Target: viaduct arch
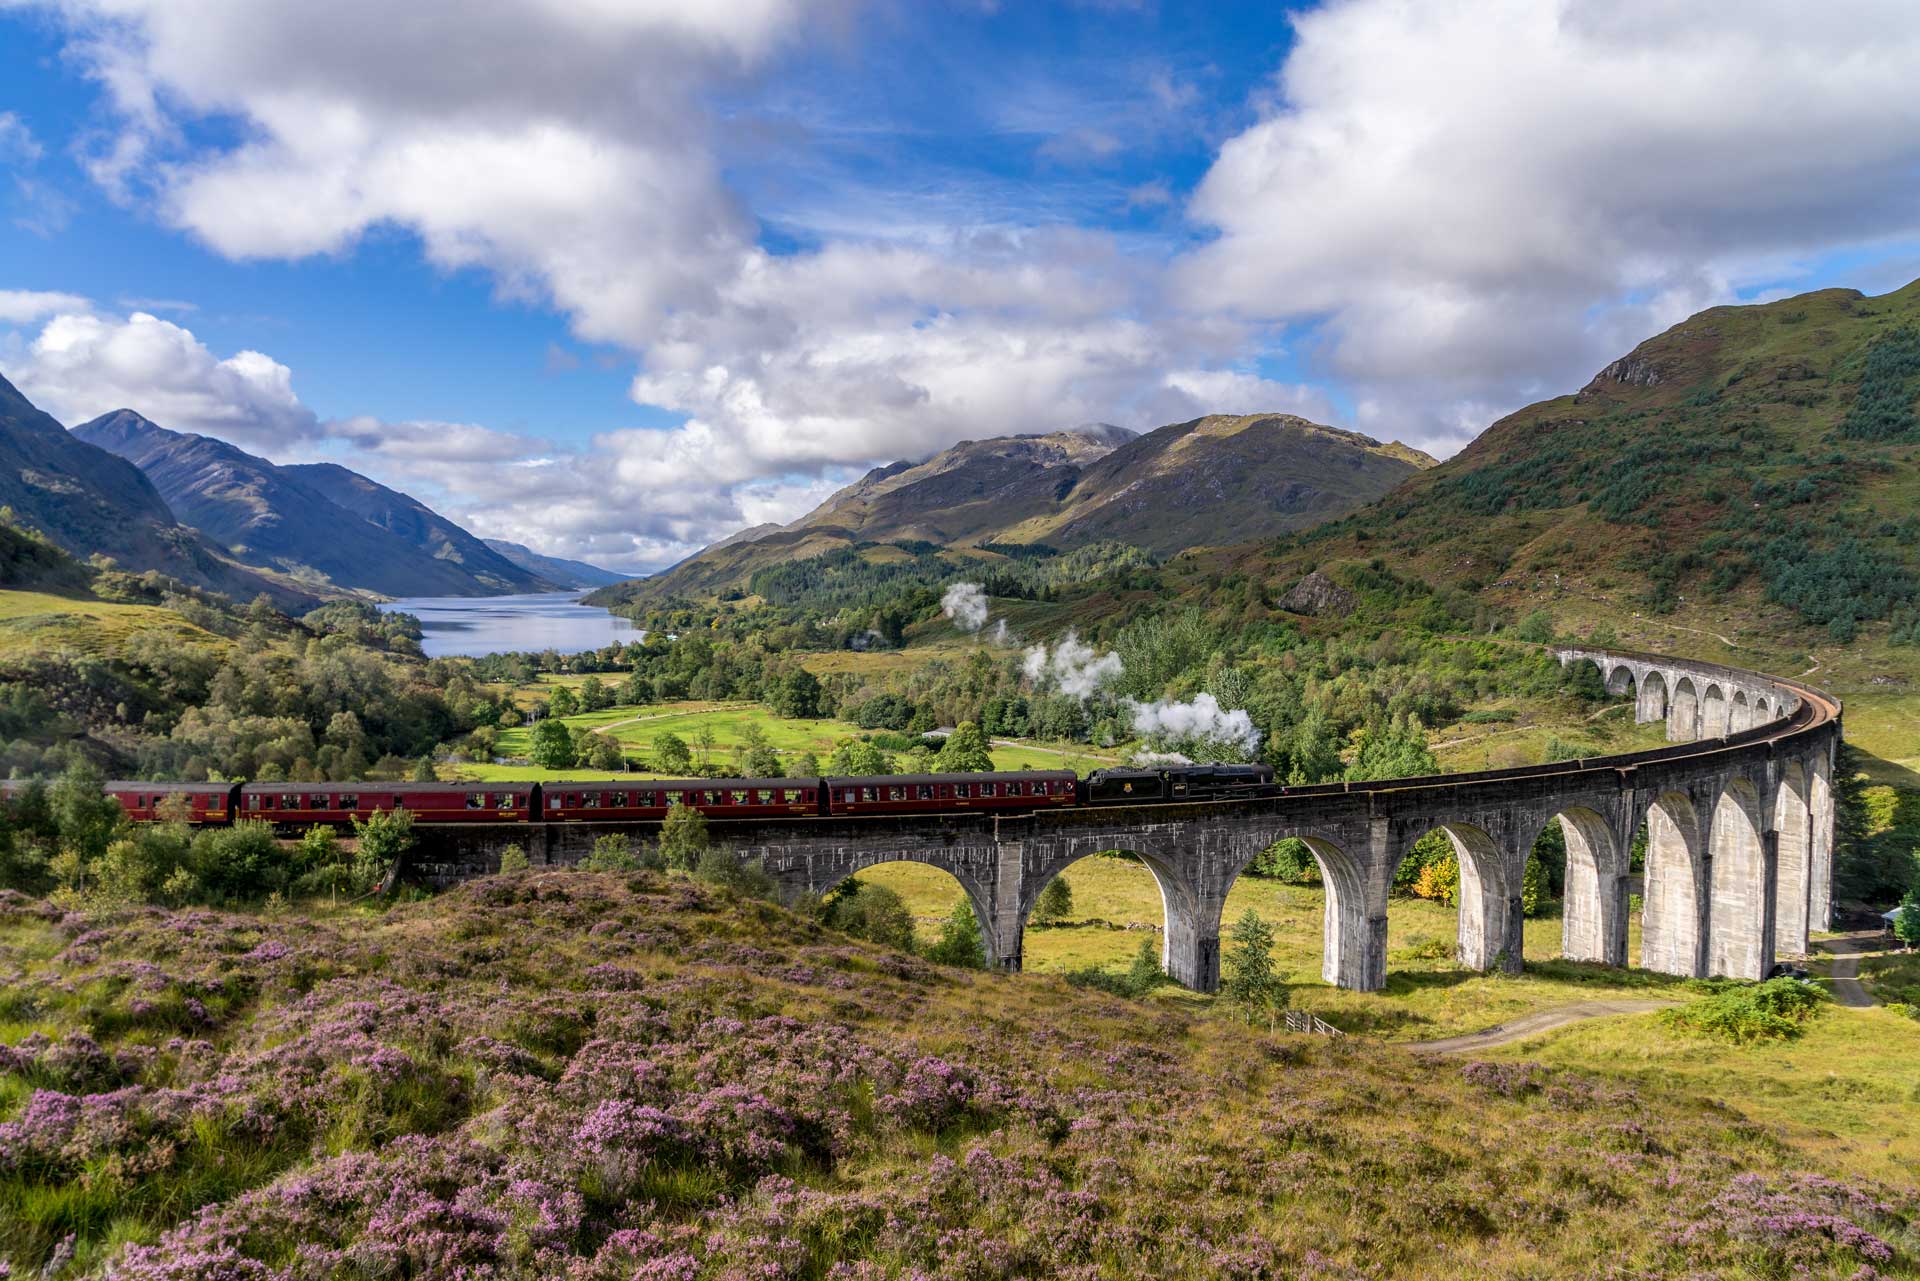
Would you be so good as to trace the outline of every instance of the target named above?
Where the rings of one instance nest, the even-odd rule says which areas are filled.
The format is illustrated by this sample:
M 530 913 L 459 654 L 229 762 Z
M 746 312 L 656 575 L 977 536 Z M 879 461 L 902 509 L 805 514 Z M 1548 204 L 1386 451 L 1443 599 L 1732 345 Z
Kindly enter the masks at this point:
M 1260 852 L 1281 838 L 1301 838 L 1320 865 L 1325 887 L 1323 978 L 1340 987 L 1375 991 L 1386 983 L 1387 903 L 1395 871 L 1414 842 L 1437 827 L 1455 847 L 1461 871 L 1457 954 L 1472 968 L 1518 972 L 1521 967 L 1521 887 L 1528 854 L 1547 823 L 1561 824 L 1568 855 L 1562 950 L 1570 959 L 1628 965 L 1629 850 L 1643 822 L 1648 834 L 1640 965 L 1672 975 L 1763 978 L 1778 955 L 1805 952 L 1809 931 L 1830 927 L 1834 757 L 1842 727 L 1839 701 L 1797 682 L 1692 660 L 1580 647 L 1554 649 L 1561 664 L 1593 663 L 1610 692 L 1633 698 L 1637 721 L 1664 721 L 1670 746 L 1642 752 L 1497 771 L 1297 787 L 1268 798 L 1170 805 L 1085 808 L 1003 817 L 982 814 L 714 821 L 715 834 L 744 858 L 759 858 L 787 893 L 823 893 L 863 868 L 890 861 L 924 862 L 953 874 L 973 902 L 990 959 L 1001 968 L 1020 969 L 1024 926 L 1047 882 L 1086 855 L 1114 849 L 1135 853 L 1152 872 L 1164 900 L 1163 965 L 1182 984 L 1207 992 L 1219 985 L 1221 919 L 1232 884 Z M 424 834 L 408 875 L 439 885 L 495 870 L 501 845 L 521 841 L 536 864 L 576 862 L 611 824 L 519 825 L 506 832 L 452 825 Z

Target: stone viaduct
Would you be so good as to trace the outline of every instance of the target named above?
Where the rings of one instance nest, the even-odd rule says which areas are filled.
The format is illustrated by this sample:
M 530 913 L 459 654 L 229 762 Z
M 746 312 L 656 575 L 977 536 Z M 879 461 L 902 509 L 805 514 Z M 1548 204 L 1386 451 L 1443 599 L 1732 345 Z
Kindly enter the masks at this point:
M 1455 846 L 1460 868 L 1458 957 L 1472 968 L 1518 972 L 1522 963 L 1522 878 L 1529 853 L 1546 823 L 1561 823 L 1567 854 L 1562 953 L 1570 959 L 1628 965 L 1630 852 L 1641 827 L 1646 836 L 1640 965 L 1670 975 L 1764 978 L 1778 956 L 1805 953 L 1810 931 L 1830 927 L 1834 814 L 1832 783 L 1841 709 L 1837 700 L 1803 684 L 1703 662 L 1595 649 L 1554 650 L 1562 664 L 1593 663 L 1612 694 L 1632 697 L 1639 722 L 1665 721 L 1671 746 L 1642 752 L 1497 771 L 1286 788 L 1283 795 L 1249 800 L 1061 810 L 1025 816 L 962 815 L 715 821 L 714 833 L 744 858 L 761 860 L 788 893 L 822 893 L 866 867 L 901 860 L 926 863 L 952 873 L 972 900 L 990 959 L 1007 970 L 1020 968 L 1024 925 L 1045 884 L 1080 858 L 1112 849 L 1134 853 L 1156 877 L 1164 906 L 1163 965 L 1181 983 L 1206 992 L 1218 985 L 1223 912 L 1230 889 L 1252 860 L 1275 840 L 1298 837 L 1316 857 L 1326 890 L 1323 977 L 1337 986 L 1373 991 L 1386 983 L 1388 897 L 1396 870 L 1415 841 L 1437 828 Z M 439 885 L 492 871 L 506 841 L 522 842 L 535 864 L 577 862 L 597 836 L 618 824 L 432 828 L 410 863 L 409 876 Z

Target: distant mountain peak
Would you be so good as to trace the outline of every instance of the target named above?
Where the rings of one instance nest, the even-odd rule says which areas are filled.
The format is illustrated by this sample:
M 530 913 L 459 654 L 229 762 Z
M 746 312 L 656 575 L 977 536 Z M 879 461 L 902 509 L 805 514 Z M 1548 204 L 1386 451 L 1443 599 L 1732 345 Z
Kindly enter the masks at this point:
M 1061 431 L 963 440 L 917 463 L 899 461 L 870 471 L 799 520 L 755 538 L 746 530 L 685 560 L 633 592 L 693 594 L 741 585 L 762 564 L 799 559 L 859 543 L 917 541 L 962 548 L 992 543 L 1042 543 L 1064 547 L 1106 540 L 1126 542 L 1163 554 L 1302 528 L 1376 498 L 1435 461 L 1416 450 L 1284 414 L 1212 415 L 1142 434 L 1099 422 Z
M 471 535 L 419 503 L 338 465 L 280 466 L 216 438 L 166 429 L 132 410 L 120 409 L 75 428 L 72 435 L 132 463 L 157 487 L 174 513 L 244 563 L 309 584 L 395 596 L 482 595 L 545 590 L 557 585 L 489 549 Z M 368 518 L 366 510 L 403 509 L 411 514 L 398 530 Z

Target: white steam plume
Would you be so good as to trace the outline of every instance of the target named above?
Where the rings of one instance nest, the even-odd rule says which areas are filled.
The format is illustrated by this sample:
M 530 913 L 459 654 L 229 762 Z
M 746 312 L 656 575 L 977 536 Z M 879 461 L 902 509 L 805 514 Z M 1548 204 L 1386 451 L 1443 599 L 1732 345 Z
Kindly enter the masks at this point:
M 1189 766 L 1194 763 L 1192 759 L 1177 752 L 1157 752 L 1143 749 L 1134 754 L 1130 762 L 1134 766 L 1142 768 L 1167 768 Z
M 979 583 L 959 582 L 949 587 L 943 596 L 941 606 L 943 613 L 965 632 L 972 633 L 979 631 L 986 623 L 988 616 L 987 596 Z
M 1244 709 L 1225 710 L 1212 694 L 1203 692 L 1186 702 L 1157 701 L 1150 704 L 1130 702 L 1134 731 L 1162 748 L 1196 756 L 1225 754 L 1229 750 L 1251 759 L 1257 752 L 1262 736 Z
M 1051 685 L 1070 697 L 1085 700 L 1123 672 L 1123 663 L 1118 655 L 1111 652 L 1097 654 L 1070 630 L 1050 653 L 1045 645 L 1036 645 L 1027 651 L 1023 666 L 1026 676 L 1036 686 Z

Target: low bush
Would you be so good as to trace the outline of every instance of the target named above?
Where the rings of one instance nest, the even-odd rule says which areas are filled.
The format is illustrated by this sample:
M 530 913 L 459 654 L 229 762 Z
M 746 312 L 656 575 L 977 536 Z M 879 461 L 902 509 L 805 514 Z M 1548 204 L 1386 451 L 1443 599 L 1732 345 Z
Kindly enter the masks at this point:
M 1675 1029 L 1736 1044 L 1796 1038 L 1802 1034 L 1805 1023 L 1815 1015 L 1827 999 L 1822 990 L 1797 979 L 1779 978 L 1757 983 L 1733 983 L 1713 981 L 1700 985 L 1708 988 L 1708 994 L 1688 1005 L 1662 1012 L 1663 1022 Z

